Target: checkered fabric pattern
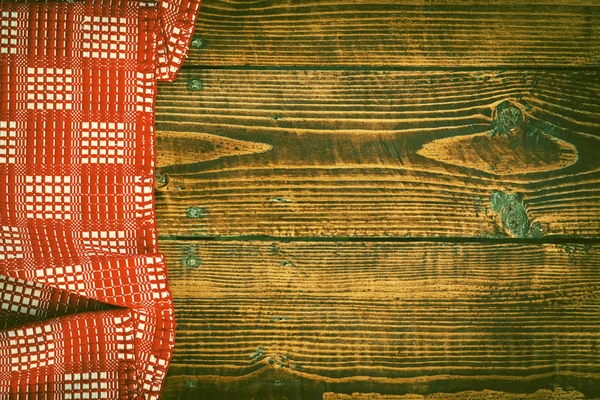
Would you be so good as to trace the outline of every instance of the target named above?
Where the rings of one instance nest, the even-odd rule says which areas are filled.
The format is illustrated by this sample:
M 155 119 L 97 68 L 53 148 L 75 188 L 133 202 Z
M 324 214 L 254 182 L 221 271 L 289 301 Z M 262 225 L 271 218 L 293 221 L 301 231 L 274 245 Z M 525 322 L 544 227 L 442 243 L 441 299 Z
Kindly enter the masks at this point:
M 175 322 L 164 261 L 157 248 L 153 190 L 155 161 L 154 105 L 157 80 L 173 80 L 186 55 L 201 0 L 100 0 L 28 2 L 22 1 L 0 1 L 0 399 L 159 399 L 174 343 Z

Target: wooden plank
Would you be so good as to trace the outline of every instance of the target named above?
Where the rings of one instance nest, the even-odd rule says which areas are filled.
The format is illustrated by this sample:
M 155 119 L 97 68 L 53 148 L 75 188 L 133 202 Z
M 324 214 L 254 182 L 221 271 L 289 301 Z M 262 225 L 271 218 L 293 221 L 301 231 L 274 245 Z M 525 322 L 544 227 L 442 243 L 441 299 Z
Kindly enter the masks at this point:
M 346 399 L 351 393 L 412 394 L 490 390 L 529 393 L 557 386 L 589 396 L 600 395 L 600 276 L 600 246 L 575 244 L 529 244 L 443 243 L 212 241 L 163 241 L 159 245 L 166 255 L 171 289 L 174 295 L 178 325 L 176 344 L 165 390 L 164 399 L 206 398 L 215 399 Z
M 600 66 L 600 4 L 594 0 L 579 1 L 537 0 L 524 3 L 517 0 L 479 1 L 445 1 L 432 3 L 426 0 L 413 1 L 321 0 L 258 1 L 232 0 L 204 0 L 196 27 L 196 34 L 203 39 L 201 48 L 191 50 L 186 65 L 219 66 L 333 66 L 376 67 L 417 67 L 572 66 Z
M 157 100 L 158 151 L 160 171 L 156 193 L 159 233 L 164 237 L 180 236 L 379 237 L 505 237 L 532 238 L 570 235 L 595 238 L 600 232 L 600 72 L 530 71 L 447 72 L 441 71 L 280 71 L 192 70 L 182 72 L 177 83 L 161 84 Z M 188 91 L 187 80 L 201 77 L 204 90 Z
M 552 389 L 542 389 L 532 393 L 517 393 L 493 391 L 486 390 L 482 391 L 466 391 L 455 393 L 437 393 L 429 396 L 413 395 L 379 395 L 371 393 L 353 393 L 352 395 L 332 393 L 328 392 L 323 395 L 323 400 L 474 400 L 478 399 L 493 400 L 560 400 L 581 399 L 585 398 L 581 393 L 575 390 L 565 390 L 559 386 Z

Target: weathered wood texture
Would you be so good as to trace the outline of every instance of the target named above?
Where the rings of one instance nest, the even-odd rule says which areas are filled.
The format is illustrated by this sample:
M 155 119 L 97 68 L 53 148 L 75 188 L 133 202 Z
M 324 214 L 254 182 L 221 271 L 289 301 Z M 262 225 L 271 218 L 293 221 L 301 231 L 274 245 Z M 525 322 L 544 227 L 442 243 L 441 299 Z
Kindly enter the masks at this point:
M 163 241 L 160 248 L 166 255 L 178 322 L 177 340 L 163 399 L 321 399 L 378 398 L 399 399 L 402 393 L 425 394 L 487 389 L 528 394 L 544 389 L 536 396 L 518 397 L 508 394 L 472 393 L 470 399 L 575 398 L 600 395 L 600 276 L 600 245 L 544 245 L 459 243 L 395 243 L 207 241 L 200 244 L 188 241 Z M 353 393 L 376 393 L 397 395 L 388 397 L 347 397 Z M 551 396 L 548 391 L 553 385 L 576 391 Z M 470 398 L 466 395 L 434 398 Z
M 159 232 L 162 237 L 184 236 L 377 237 L 502 237 L 536 238 L 551 236 L 596 237 L 600 232 L 600 73 L 596 71 L 491 71 L 461 72 L 189 70 L 181 73 L 177 83 L 161 84 L 157 100 L 157 120 L 160 179 L 156 194 Z M 185 83 L 194 76 L 203 79 L 203 91 L 189 91 Z
M 158 166 L 156 193 L 160 246 L 166 257 L 179 326 L 174 354 L 163 399 L 392 400 L 555 400 L 600 397 L 600 244 L 600 2 L 591 0 L 455 0 L 294 0 L 280 1 L 204 0 L 196 31 L 196 40 L 177 82 L 160 84 L 157 100 Z M 202 79 L 202 91 L 188 90 L 189 80 Z
M 204 0 L 195 32 L 204 39 L 204 48 L 191 50 L 186 65 L 231 66 L 335 66 L 388 67 L 559 66 L 600 66 L 600 5 L 596 0 L 578 1 L 545 0 L 522 2 L 518 0 L 478 1 L 450 1 L 330 0 L 251 1 L 241 0 Z

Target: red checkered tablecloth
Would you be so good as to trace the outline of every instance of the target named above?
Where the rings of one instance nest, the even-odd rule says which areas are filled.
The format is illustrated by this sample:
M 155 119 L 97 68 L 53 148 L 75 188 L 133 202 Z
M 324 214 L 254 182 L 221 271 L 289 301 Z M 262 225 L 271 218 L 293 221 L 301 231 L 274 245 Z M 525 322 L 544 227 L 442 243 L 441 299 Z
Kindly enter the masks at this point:
M 70 2 L 60 0 L 45 2 L 1 2 L 0 11 L 0 399 L 158 399 L 172 352 L 175 323 L 163 258 L 157 249 L 153 191 L 155 160 L 154 104 L 157 80 L 173 80 L 185 57 L 199 6 L 200 0 L 89 0 Z

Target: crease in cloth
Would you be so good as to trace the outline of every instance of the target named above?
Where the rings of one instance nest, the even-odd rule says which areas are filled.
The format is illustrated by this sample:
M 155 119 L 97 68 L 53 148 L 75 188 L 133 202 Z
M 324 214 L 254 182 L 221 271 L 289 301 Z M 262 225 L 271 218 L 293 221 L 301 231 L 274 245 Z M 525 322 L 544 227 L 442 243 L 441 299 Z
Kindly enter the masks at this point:
M 174 345 L 175 323 L 172 298 L 168 286 L 164 258 L 158 250 L 153 192 L 155 165 L 154 104 L 158 80 L 173 81 L 187 53 L 201 0 L 87 0 L 71 2 L 57 0 L 45 2 L 0 2 L 0 399 L 24 398 L 57 399 L 159 399 Z

